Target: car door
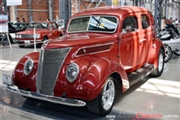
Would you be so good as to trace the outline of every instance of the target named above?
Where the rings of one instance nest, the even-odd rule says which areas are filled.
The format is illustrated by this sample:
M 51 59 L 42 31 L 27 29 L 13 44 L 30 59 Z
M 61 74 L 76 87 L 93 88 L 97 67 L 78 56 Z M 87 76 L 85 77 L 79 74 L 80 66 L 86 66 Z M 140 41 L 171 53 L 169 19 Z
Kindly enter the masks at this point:
M 60 33 L 58 29 L 58 25 L 54 22 L 53 24 L 52 22 L 53 28 L 53 34 L 54 38 L 60 37 Z
M 138 65 L 138 58 L 139 50 L 138 39 L 139 41 L 138 34 L 139 34 L 138 31 L 139 31 L 138 20 L 137 16 L 133 15 L 128 15 L 122 19 L 122 23 L 121 27 L 122 29 L 120 35 L 121 33 L 120 42 L 120 58 L 121 62 L 123 65 L 126 71 L 127 72 L 131 72 L 135 70 Z
M 148 54 L 149 48 L 150 50 L 150 45 L 151 45 L 150 43 L 152 36 L 151 37 L 152 33 L 152 28 L 150 26 L 150 21 L 148 16 L 146 12 L 141 12 L 140 17 L 140 27 L 141 25 L 140 29 L 141 28 L 139 32 L 139 56 L 138 54 L 139 67 L 143 67 L 141 66 L 144 65 L 147 60 Z

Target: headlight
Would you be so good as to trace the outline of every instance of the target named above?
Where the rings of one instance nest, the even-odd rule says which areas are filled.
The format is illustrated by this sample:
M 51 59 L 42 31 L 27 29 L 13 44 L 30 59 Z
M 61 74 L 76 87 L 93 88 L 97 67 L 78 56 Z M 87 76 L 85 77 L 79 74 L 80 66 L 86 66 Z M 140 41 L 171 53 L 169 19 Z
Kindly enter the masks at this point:
M 27 76 L 31 73 L 34 65 L 34 63 L 32 59 L 29 59 L 25 62 L 24 67 L 24 74 Z
M 22 35 L 16 34 L 16 38 L 22 38 Z
M 66 72 L 66 76 L 68 80 L 70 83 L 74 82 L 77 77 L 78 77 L 79 71 L 79 66 L 77 64 L 73 63 L 69 65 L 68 66 Z

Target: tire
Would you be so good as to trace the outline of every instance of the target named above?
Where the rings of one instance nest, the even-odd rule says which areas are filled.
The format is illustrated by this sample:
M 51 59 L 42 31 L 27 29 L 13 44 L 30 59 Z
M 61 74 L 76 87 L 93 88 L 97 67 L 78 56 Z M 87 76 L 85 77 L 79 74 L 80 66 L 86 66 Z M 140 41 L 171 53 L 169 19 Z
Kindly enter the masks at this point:
M 165 51 L 165 57 L 164 62 L 168 62 L 171 58 L 173 53 L 171 47 L 169 45 L 165 44 L 164 43 Z
M 106 83 L 105 83 L 101 93 L 100 94 L 100 95 L 93 100 L 92 101 L 88 101 L 87 106 L 88 110 L 92 113 L 100 115 L 104 115 L 103 116 L 108 114 L 112 109 L 114 103 L 115 97 L 115 88 L 114 79 L 111 77 L 109 77 L 106 81 Z
M 42 43 L 39 43 L 38 42 L 37 47 L 41 47 L 43 45 L 44 41 L 47 41 L 49 39 L 46 37 L 44 37 L 42 41 Z
M 162 74 L 164 67 L 164 53 L 162 49 L 160 49 L 159 55 L 157 60 L 158 64 L 158 68 L 155 69 L 150 75 L 154 77 L 158 77 Z
M 26 46 L 24 45 L 19 44 L 17 45 L 21 48 L 24 48 Z
M 180 56 L 180 50 L 175 50 L 174 53 L 175 55 Z

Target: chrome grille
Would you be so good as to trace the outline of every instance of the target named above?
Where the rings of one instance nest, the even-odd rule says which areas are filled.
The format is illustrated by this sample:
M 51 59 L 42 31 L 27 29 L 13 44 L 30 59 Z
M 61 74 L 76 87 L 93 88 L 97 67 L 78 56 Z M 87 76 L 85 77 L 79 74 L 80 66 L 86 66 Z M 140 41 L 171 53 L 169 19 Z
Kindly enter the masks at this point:
M 32 35 L 24 34 L 20 35 L 23 37 L 21 38 L 33 38 L 35 36 Z
M 66 57 L 66 56 L 70 49 L 68 48 L 63 48 L 59 49 L 56 49 L 42 50 L 40 56 L 38 68 L 37 75 L 37 79 L 36 83 L 37 93 L 39 93 L 49 95 L 53 95 L 53 92 L 56 81 L 58 75 L 64 60 Z

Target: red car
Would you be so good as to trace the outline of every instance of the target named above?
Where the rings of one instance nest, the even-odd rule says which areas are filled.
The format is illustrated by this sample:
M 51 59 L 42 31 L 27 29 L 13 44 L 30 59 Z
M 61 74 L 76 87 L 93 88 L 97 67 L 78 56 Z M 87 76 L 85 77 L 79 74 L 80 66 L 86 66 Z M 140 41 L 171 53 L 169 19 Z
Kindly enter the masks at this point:
M 43 21 L 45 22 L 31 22 L 28 26 L 26 30 L 21 32 L 16 33 L 16 39 L 18 42 L 18 44 L 20 48 L 25 47 L 25 45 L 29 44 L 33 44 L 34 42 L 34 37 L 35 37 L 36 42 L 38 43 L 42 43 L 47 40 L 50 39 L 52 39 L 60 37 L 63 35 L 62 31 L 58 29 L 58 24 L 57 26 L 56 22 L 49 22 Z M 34 36 L 34 29 L 35 27 L 35 33 L 36 35 Z
M 156 37 L 154 17 L 146 8 L 138 7 L 131 7 L 125 6 L 123 7 L 108 7 L 87 9 L 76 14 L 70 19 L 67 27 L 66 34 L 61 38 L 45 42 L 42 47 L 41 52 L 33 52 L 21 58 L 12 75 L 12 79 L 6 76 L 7 79 L 3 79 L 4 83 L 8 85 L 7 89 L 20 94 L 24 96 L 61 104 L 72 106 L 86 106 L 90 112 L 101 115 L 105 115 L 109 113 L 113 106 L 117 90 L 124 92 L 130 88 L 134 84 L 149 75 L 154 76 L 159 76 L 162 74 L 164 66 L 164 47 L 161 41 Z

